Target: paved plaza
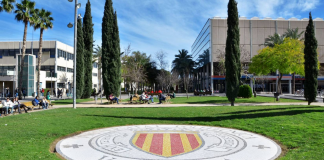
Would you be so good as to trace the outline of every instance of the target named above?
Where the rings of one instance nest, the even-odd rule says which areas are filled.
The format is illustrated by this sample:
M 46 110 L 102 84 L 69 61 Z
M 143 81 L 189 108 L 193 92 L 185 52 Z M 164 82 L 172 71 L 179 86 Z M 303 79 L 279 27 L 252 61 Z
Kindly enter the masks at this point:
M 281 153 L 281 148 L 273 141 L 263 136 L 248 132 L 239 130 L 216 127 L 184 125 L 137 125 L 135 126 L 125 126 L 101 129 L 85 132 L 81 134 L 61 140 L 56 146 L 57 152 L 63 157 L 67 159 L 106 160 L 135 160 L 133 159 L 158 160 L 168 159 L 177 160 L 201 160 L 203 159 L 210 160 L 269 160 L 276 159 Z

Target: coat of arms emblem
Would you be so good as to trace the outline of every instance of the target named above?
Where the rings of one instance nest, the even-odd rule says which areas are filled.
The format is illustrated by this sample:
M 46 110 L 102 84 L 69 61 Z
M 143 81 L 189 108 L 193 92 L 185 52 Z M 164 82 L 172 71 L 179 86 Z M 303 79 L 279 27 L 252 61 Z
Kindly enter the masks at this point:
M 133 137 L 130 142 L 134 147 L 142 151 L 152 154 L 168 158 L 169 157 L 171 157 L 191 152 L 198 149 L 202 147 L 204 143 L 202 138 L 200 137 L 199 132 L 187 131 L 189 132 L 183 131 L 140 131 L 134 133 Z

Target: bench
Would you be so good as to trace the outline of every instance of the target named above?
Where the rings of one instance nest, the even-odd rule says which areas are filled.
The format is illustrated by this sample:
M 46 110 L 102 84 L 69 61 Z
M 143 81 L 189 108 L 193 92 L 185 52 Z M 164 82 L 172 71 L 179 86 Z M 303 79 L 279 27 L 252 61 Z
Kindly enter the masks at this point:
M 170 100 L 171 100 L 170 96 L 166 96 L 165 100 L 164 101 L 163 99 L 164 103 L 162 101 L 163 105 L 165 103 L 166 104 L 170 104 Z
M 39 108 L 39 109 L 43 106 L 40 105 L 34 106 L 32 103 L 32 101 L 27 102 L 21 103 L 24 104 L 26 107 L 31 108 L 32 108 L 33 111 L 35 106 L 36 107 L 38 106 Z M 49 102 L 48 109 L 49 107 L 53 108 L 53 103 L 52 105 L 51 101 L 47 101 Z
M 146 103 L 150 104 L 150 100 L 148 99 L 144 99 L 144 100 L 141 98 L 139 98 L 139 102 L 143 104 L 147 104 Z
M 208 92 L 194 92 L 194 95 L 212 95 L 212 92 L 210 91 L 206 91 Z
M 108 104 L 113 104 L 118 102 L 116 100 L 112 100 L 108 99 Z
M 136 105 L 140 99 L 139 100 L 139 96 L 133 96 L 131 100 L 128 102 L 133 104 L 135 101 Z

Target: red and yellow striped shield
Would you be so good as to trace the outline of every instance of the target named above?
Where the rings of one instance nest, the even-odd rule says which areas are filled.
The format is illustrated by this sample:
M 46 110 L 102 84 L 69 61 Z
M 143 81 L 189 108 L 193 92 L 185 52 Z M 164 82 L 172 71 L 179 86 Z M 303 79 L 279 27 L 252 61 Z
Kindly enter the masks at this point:
M 133 145 L 143 151 L 153 154 L 165 157 L 170 157 L 190 152 L 194 150 L 196 150 L 202 146 L 202 140 L 197 132 L 192 132 L 174 131 L 162 132 L 164 131 L 158 132 L 160 131 L 154 132 L 149 131 L 147 132 L 136 132 L 131 142 Z

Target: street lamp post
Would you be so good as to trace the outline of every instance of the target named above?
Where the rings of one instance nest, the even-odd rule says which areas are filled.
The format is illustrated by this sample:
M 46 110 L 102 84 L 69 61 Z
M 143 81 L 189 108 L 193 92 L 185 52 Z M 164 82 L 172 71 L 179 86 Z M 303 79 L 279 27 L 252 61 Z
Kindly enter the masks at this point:
M 74 62 L 73 79 L 73 108 L 76 109 L 76 63 L 77 41 L 77 21 L 78 17 L 77 12 L 78 8 L 82 7 L 81 6 L 80 2 L 78 5 L 78 0 L 75 0 L 75 6 L 74 23 Z M 73 26 L 70 22 L 68 25 L 69 28 L 72 28 Z M 73 0 L 68 0 L 69 2 L 73 2 Z M 78 16 L 81 18 L 81 15 Z

